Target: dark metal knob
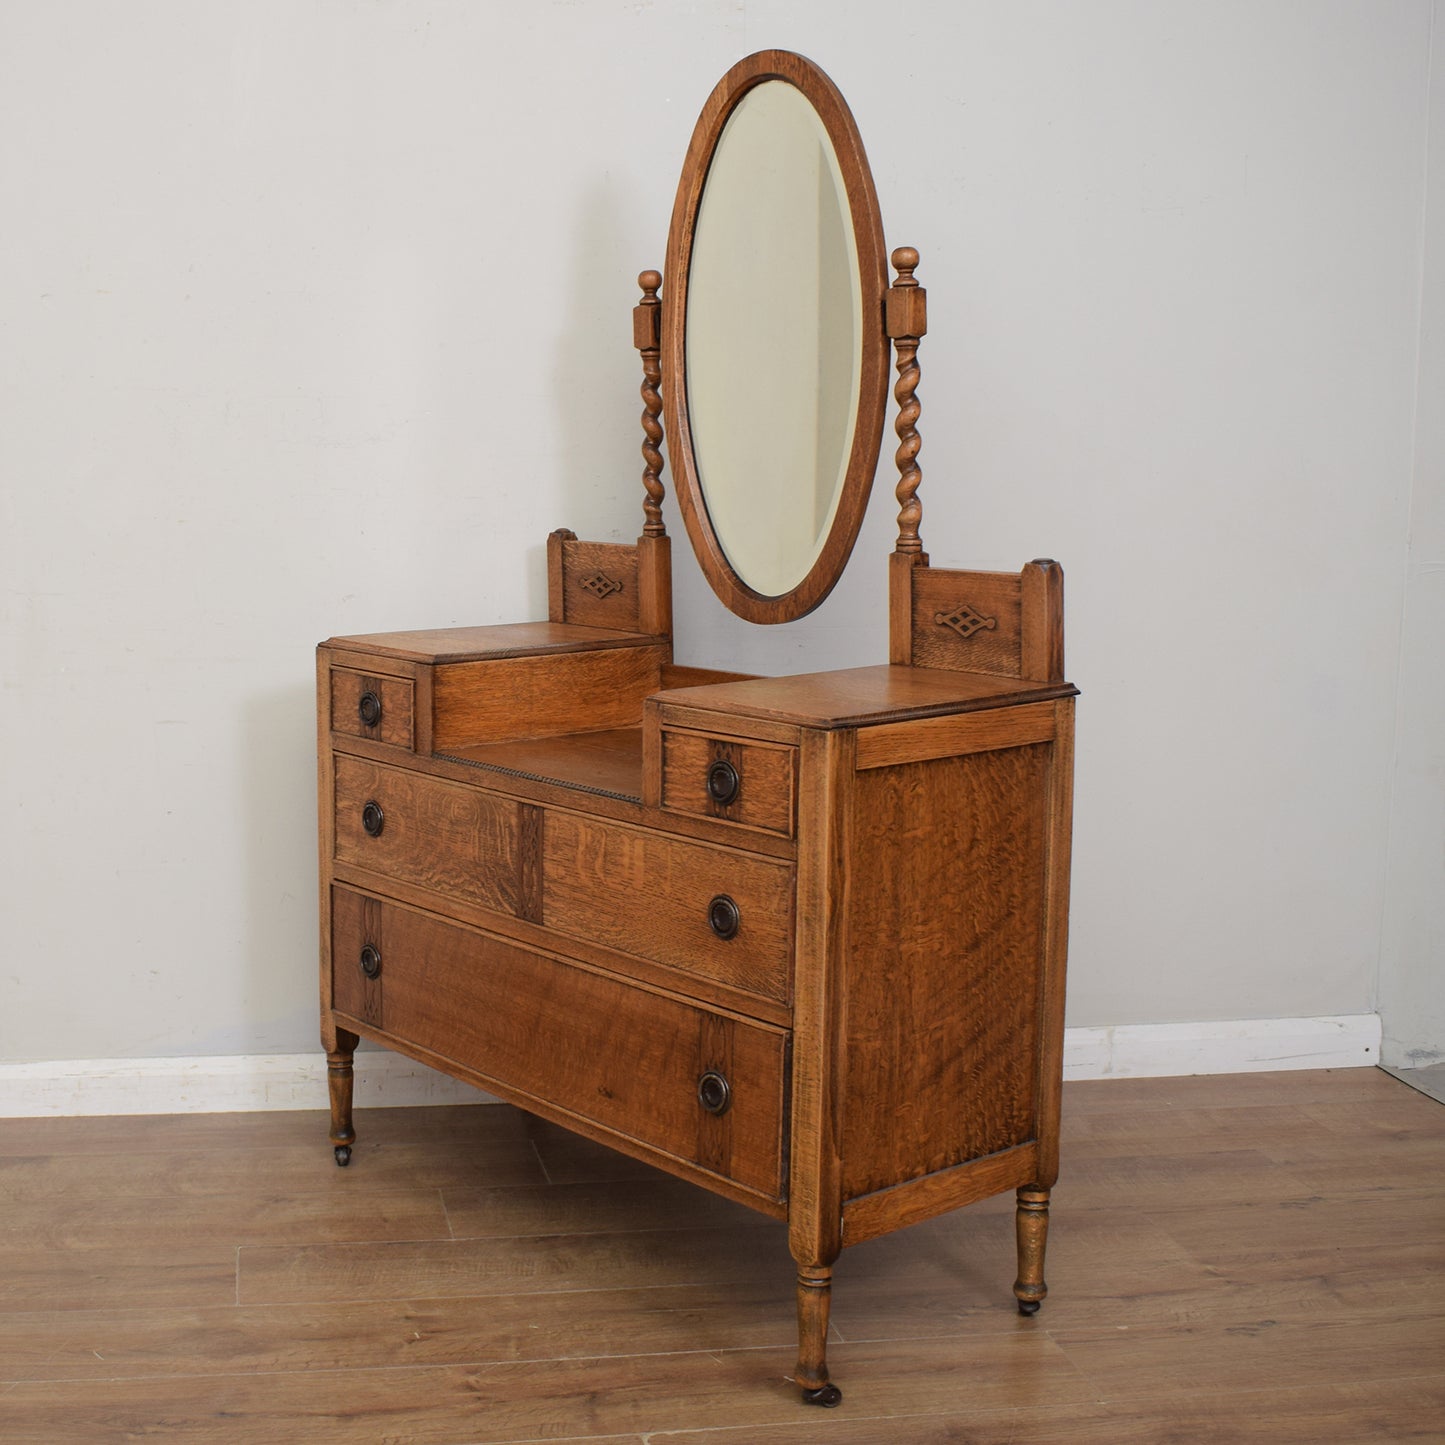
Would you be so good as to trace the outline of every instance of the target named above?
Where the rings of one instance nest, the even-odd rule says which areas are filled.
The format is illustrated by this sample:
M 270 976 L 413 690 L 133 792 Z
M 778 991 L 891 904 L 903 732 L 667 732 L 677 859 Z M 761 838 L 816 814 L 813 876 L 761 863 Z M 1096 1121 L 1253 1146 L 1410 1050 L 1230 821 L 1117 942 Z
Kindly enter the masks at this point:
M 740 926 L 740 911 L 735 901 L 727 895 L 717 895 L 711 901 L 709 907 L 708 920 L 713 932 L 721 939 L 732 939 L 737 933 Z
M 381 974 L 382 960 L 380 951 L 374 946 L 366 943 L 361 950 L 359 958 L 359 965 L 364 975 L 369 979 L 375 979 Z
M 362 808 L 362 825 L 365 832 L 373 838 L 380 836 L 383 830 L 385 820 L 382 808 L 376 801 L 370 799 Z
M 706 783 L 708 795 L 715 804 L 722 806 L 730 805 L 738 796 L 741 781 L 740 776 L 732 763 L 724 758 L 713 762 L 708 769 Z
M 720 1115 L 726 1112 L 730 1106 L 731 1100 L 730 1085 L 724 1075 L 715 1071 L 708 1071 L 699 1078 L 697 1093 L 699 1102 L 706 1111 L 714 1115 Z
M 358 704 L 358 715 L 362 724 L 367 727 L 375 727 L 380 721 L 383 714 L 383 706 L 380 698 L 376 692 L 368 690 L 361 695 Z

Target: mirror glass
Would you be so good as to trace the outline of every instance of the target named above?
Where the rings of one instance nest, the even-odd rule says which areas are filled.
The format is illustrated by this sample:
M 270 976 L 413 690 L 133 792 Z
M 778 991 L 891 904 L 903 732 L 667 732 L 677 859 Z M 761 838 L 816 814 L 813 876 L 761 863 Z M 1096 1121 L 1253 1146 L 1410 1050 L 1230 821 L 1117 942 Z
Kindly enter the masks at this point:
M 687 401 L 698 480 L 716 539 L 740 579 L 754 591 L 772 598 L 795 589 L 816 563 L 837 511 L 857 415 L 862 295 L 845 185 L 835 151 L 815 109 L 794 85 L 772 79 L 749 90 L 731 113 L 717 144 L 699 208 L 692 244 L 686 319 Z
M 837 88 L 816 65 L 790 52 L 762 51 L 741 61 L 714 87 L 694 130 L 674 204 L 662 298 L 662 383 L 669 455 L 680 508 L 702 570 L 723 603 L 746 620 L 771 624 L 802 616 L 822 602 L 841 574 L 861 525 L 881 441 L 889 368 L 883 317 L 886 267 L 876 194 L 854 120 Z

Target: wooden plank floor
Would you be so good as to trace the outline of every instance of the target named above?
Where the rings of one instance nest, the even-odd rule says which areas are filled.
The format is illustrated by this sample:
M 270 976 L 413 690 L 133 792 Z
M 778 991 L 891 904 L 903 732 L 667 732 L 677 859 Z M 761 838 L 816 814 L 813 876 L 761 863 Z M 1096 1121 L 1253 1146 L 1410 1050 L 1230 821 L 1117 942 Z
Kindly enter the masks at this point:
M 0 1441 L 52 1444 L 167 1438 L 188 1442 L 582 1442 L 598 1445 L 980 1445 L 984 1442 L 1445 1442 L 1445 1107 L 1375 1069 L 1073 1084 L 1066 1091 L 1066 1146 L 1049 1251 L 1050 1300 L 1033 1320 L 1013 1309 L 1012 1198 L 992 1201 L 846 1252 L 838 1267 L 830 1362 L 846 1398 L 836 1412 L 804 1408 L 788 1378 L 794 1346 L 792 1274 L 783 1227 L 502 1106 L 361 1111 L 353 1166 L 335 1168 L 319 1113 L 0 1121 Z

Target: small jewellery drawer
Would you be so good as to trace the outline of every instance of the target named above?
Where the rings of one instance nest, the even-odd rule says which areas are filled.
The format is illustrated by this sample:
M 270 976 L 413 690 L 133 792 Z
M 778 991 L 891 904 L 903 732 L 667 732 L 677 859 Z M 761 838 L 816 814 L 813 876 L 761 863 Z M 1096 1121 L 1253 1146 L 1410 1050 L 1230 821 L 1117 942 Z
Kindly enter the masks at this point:
M 500 1091 L 533 1098 L 731 1180 L 771 1200 L 781 1198 L 786 1031 L 710 1012 L 411 909 L 337 886 L 332 889 L 334 1006 L 339 1013 L 373 1030 L 454 1061 Z
M 793 875 L 790 863 L 562 812 L 549 812 L 545 821 L 541 920 L 551 930 L 654 960 L 692 974 L 782 1002 L 789 1001 L 793 913 Z
M 338 753 L 335 757 L 335 860 L 492 909 L 516 914 L 520 893 L 517 803 L 471 787 Z
M 386 676 L 373 676 L 347 668 L 332 668 L 331 673 L 331 727 L 334 732 L 408 748 L 413 747 L 413 685 L 409 679 Z
M 721 819 L 790 837 L 794 830 L 797 749 L 792 746 L 740 740 L 682 730 L 662 730 L 662 806 L 670 811 Z

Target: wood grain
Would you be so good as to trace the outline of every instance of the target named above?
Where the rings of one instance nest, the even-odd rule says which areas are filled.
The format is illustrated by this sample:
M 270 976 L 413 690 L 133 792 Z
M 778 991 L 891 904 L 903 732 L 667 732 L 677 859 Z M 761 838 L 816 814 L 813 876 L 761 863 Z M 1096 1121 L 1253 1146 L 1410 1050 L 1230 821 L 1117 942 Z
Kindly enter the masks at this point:
M 669 664 L 662 669 L 661 686 L 663 690 L 722 682 L 749 680 L 757 674 L 735 672 L 689 665 Z
M 903 1181 L 895 1185 L 845 1201 L 843 1208 L 843 1241 L 850 1246 L 883 1233 L 917 1223 L 1014 1188 L 1036 1177 L 1038 1150 L 1035 1143 L 1026 1143 L 991 1155 Z
M 560 539 L 563 620 L 569 623 L 615 630 L 641 632 L 638 549 L 630 544 L 592 542 L 574 539 Z
M 926 290 L 919 285 L 913 273 L 920 259 L 916 249 L 900 246 L 890 257 L 899 274 L 885 295 L 885 330 L 894 343 L 898 376 L 893 393 L 899 408 L 894 425 L 900 442 L 894 458 L 900 474 L 895 494 L 899 504 L 897 554 L 920 556 L 923 551 L 919 533 L 922 508 L 917 496 L 922 476 L 917 460 L 921 444 L 917 424 L 922 408 L 916 394 L 921 372 L 917 359 L 920 339 L 926 332 Z
M 1043 785 L 1049 768 L 1049 747 L 1039 745 L 861 772 L 856 782 L 849 915 L 847 1053 L 849 1059 L 843 1147 L 845 1197 L 852 1198 L 1019 1145 L 1035 1137 L 1044 892 L 1038 866 L 1044 847 Z
M 661 379 L 661 304 L 657 294 L 662 282 L 661 272 L 647 270 L 639 274 L 638 283 L 643 292 L 643 299 L 634 309 L 634 345 L 641 357 L 643 372 L 640 394 L 643 401 L 641 420 L 643 432 L 644 537 L 665 536 L 662 505 L 666 493 L 660 476 L 665 462 L 661 447 L 663 441 Z
M 1065 1015 L 1065 986 L 1071 877 L 1074 732 L 1074 699 L 1065 698 L 1055 702 L 1055 743 L 1048 751 L 1048 779 L 1045 806 L 1045 848 L 1042 873 L 1045 902 L 1037 999 L 1038 1017 L 1038 1069 L 1036 1086 L 1035 1129 L 1040 1148 L 1039 1170 L 1033 1182 L 1048 1188 L 1058 1179 Z
M 407 663 L 454 664 L 485 659 L 594 651 L 617 647 L 636 647 L 654 642 L 653 638 L 637 633 L 551 621 L 430 629 L 335 637 L 322 645 L 338 654 L 337 661 L 344 661 L 342 654 L 368 654 L 371 665 Z M 409 675 L 410 669 L 398 668 L 398 675 Z
M 511 913 L 519 912 L 518 804 L 512 800 L 414 772 L 342 755 L 335 764 L 335 859 L 402 879 L 432 891 Z M 373 801 L 381 807 L 384 819 L 380 836 L 368 836 L 363 823 L 364 808 Z
M 728 1018 L 519 948 L 489 935 L 449 924 L 417 910 L 383 902 L 375 942 L 382 952 L 385 1030 L 363 1029 L 369 1036 L 416 1046 L 452 1061 L 497 1088 L 536 1098 L 729 1179 L 770 1199 L 780 1198 L 785 1034 L 779 1029 Z M 725 1038 L 732 1098 L 724 1123 L 701 1108 L 696 1094 L 700 1075 L 719 1065 L 713 1051 L 719 1030 Z M 359 951 L 364 895 L 336 888 L 335 945 L 341 958 Z
M 651 636 L 669 639 L 673 636 L 671 539 L 666 535 L 644 535 L 638 541 L 639 630 Z
M 434 708 L 433 747 L 444 753 L 469 744 L 640 726 L 644 697 L 658 689 L 661 665 L 670 659 L 668 646 L 650 641 L 646 646 L 561 655 L 541 655 L 439 665 L 433 671 Z
M 822 728 L 863 727 L 946 714 L 976 711 L 1073 695 L 1077 690 L 1065 683 L 1039 683 L 943 669 L 883 665 L 697 687 L 677 696 L 677 701 L 690 709 Z
M 782 1264 L 785 1284 L 790 1284 L 779 1226 L 759 1215 L 757 1222 L 730 1229 L 695 1229 L 676 1219 L 662 1229 L 564 1236 L 528 1235 L 494 1238 L 433 1238 L 379 1243 L 255 1246 L 241 1250 L 236 1294 L 240 1305 L 362 1302 L 382 1299 L 515 1297 L 591 1289 L 632 1290 L 665 1289 L 684 1282 L 722 1288 L 731 1278 L 750 1286 L 766 1285 Z M 791 1304 L 791 1290 L 784 1288 L 777 1296 Z
M 557 528 L 547 535 L 546 546 L 548 585 L 548 617 L 550 623 L 561 624 L 566 622 L 566 605 L 565 601 L 563 547 L 566 542 L 576 541 L 576 533 L 567 528 Z
M 940 1414 L 900 1416 L 888 1433 L 913 1445 L 1125 1445 L 1159 1445 L 1164 1442 L 1223 1442 L 1235 1445 L 1353 1445 L 1372 1440 L 1439 1442 L 1439 1420 L 1445 1413 L 1445 1373 L 1410 1380 L 1407 1391 L 1394 1380 L 1302 1389 L 1267 1388 L 1230 1395 L 1207 1391 L 1099 1404 L 1041 1405 L 1029 1401 L 1011 1409 L 958 1407 Z M 796 1422 L 749 1431 L 749 1445 L 878 1445 L 879 1418 Z M 677 1445 L 737 1445 L 737 1431 L 704 1429 L 676 1437 Z
M 704 1445 L 876 1445 L 876 1441 L 1158 1445 L 1162 1441 L 1288 1442 L 1438 1441 L 1445 1410 L 1441 1299 L 1427 1284 L 1445 1270 L 1445 1110 L 1376 1069 L 1198 1078 L 1102 1080 L 1064 1088 L 1069 1150 L 1049 1259 L 1050 1298 L 1036 1319 L 1019 1320 L 1011 1298 L 1013 1198 L 1006 1196 L 849 1248 L 836 1274 L 829 1363 L 846 1396 L 838 1411 L 808 1413 L 792 1385 L 794 1321 L 786 1226 L 700 1194 L 687 1218 L 689 1189 L 609 1150 L 503 1106 L 364 1110 L 352 1168 L 331 1164 L 324 1112 L 0 1120 L 0 1198 L 58 1219 L 44 1239 L 0 1249 L 0 1431 L 8 1442 L 117 1441 L 152 1436 L 256 1445 L 293 1440 L 529 1441 Z M 412 1214 L 425 1239 L 313 1238 L 328 1209 L 360 1227 L 371 1200 L 398 1223 L 440 1190 L 448 1219 Z M 178 1239 L 135 1244 L 147 1198 Z M 267 1237 L 269 1200 L 286 1201 Z
M 662 730 L 662 763 L 661 802 L 663 809 L 730 821 L 744 827 L 793 836 L 796 801 L 797 750 L 793 747 L 752 742 L 727 737 L 667 729 Z M 708 793 L 708 770 L 717 762 L 726 762 L 735 770 L 739 789 L 732 802 L 720 803 Z
M 797 1427 L 799 1409 L 790 1350 L 764 1349 L 707 1355 L 625 1355 L 610 1359 L 492 1362 L 454 1366 L 254 1374 L 66 1383 L 63 1401 L 47 1386 L 17 1385 L 5 1395 L 10 1440 L 53 1444 L 56 1440 L 122 1441 L 163 1426 L 171 1436 L 191 1442 L 286 1441 L 301 1420 L 307 1444 L 400 1438 L 426 1445 L 557 1440 L 557 1421 L 575 1421 L 595 1445 L 596 1437 L 659 1432 L 735 1426 L 741 1416 L 761 1426 Z M 909 1346 L 890 1343 L 837 1347 L 841 1363 L 875 1402 L 871 1413 L 846 1403 L 836 1414 L 841 1421 L 884 1410 L 900 1414 L 940 1391 L 939 1381 L 955 1375 L 969 1379 L 978 1408 L 997 1407 L 1025 1376 L 1038 1402 L 1059 1405 L 1083 1402 L 1088 1393 L 1061 1351 L 1031 1362 L 1028 1341 L 1006 1337 Z
M 863 769 L 1050 741 L 1056 736 L 1056 704 L 1044 702 L 985 712 L 935 718 L 860 729 L 858 739 L 858 768 Z
M 1021 595 L 1019 574 L 953 570 L 931 567 L 914 569 L 911 604 L 912 660 L 915 666 L 951 669 L 1017 678 L 1021 676 Z M 966 636 L 939 619 L 956 616 L 961 609 L 975 614 L 977 630 Z
M 422 1369 L 471 1363 L 596 1357 L 599 1339 L 628 1319 L 626 1345 L 633 1354 L 656 1354 L 790 1345 L 794 1332 L 791 1297 L 768 1284 L 739 1279 L 733 1286 L 723 1282 L 545 1291 L 515 1294 L 262 1304 L 103 1310 L 48 1310 L 39 1314 L 0 1316 L 0 1351 L 11 1379 L 60 1381 L 177 1375 L 177 1359 L 186 1361 L 187 1373 L 211 1375 L 408 1368 Z M 701 1228 L 690 1238 L 697 1249 L 706 1251 L 710 1236 Z M 779 1255 L 754 1233 L 755 1247 Z
M 798 872 L 798 939 L 795 992 L 789 1242 L 798 1266 L 830 1266 L 842 1249 L 841 1143 L 847 1058 L 844 1032 L 847 936 L 835 925 L 848 903 L 845 861 L 850 853 L 853 822 L 854 735 L 847 733 L 809 733 L 803 735 L 801 747 L 799 828 L 814 844 L 800 856 Z
M 898 666 L 911 666 L 913 661 L 912 651 L 913 631 L 912 623 L 913 569 L 930 565 L 927 553 L 895 552 L 888 556 L 888 575 L 889 663 Z
M 332 730 L 340 734 L 362 737 L 407 749 L 413 746 L 413 685 L 410 680 L 362 672 L 346 668 L 333 668 L 330 672 L 330 720 Z M 359 716 L 359 701 L 368 693 L 374 695 L 381 705 L 381 714 L 375 723 L 368 725 Z
M 642 772 L 641 733 L 639 728 L 619 728 L 570 735 L 451 747 L 446 756 L 470 762 L 486 770 L 612 794 L 640 801 L 642 797 Z M 502 787 L 507 785 L 499 779 L 490 779 Z
M 1062 679 L 1065 675 L 1064 648 L 1064 581 L 1062 567 L 1051 559 L 1036 559 L 1021 571 L 1021 672 L 1024 677 L 1039 680 Z
M 749 989 L 741 989 L 716 976 L 679 968 L 676 964 L 634 953 L 625 953 L 589 937 L 564 937 L 541 924 L 457 899 L 449 899 L 443 904 L 436 894 L 385 874 L 374 874 L 351 865 L 336 865 L 334 880 L 357 890 L 379 895 L 431 912 L 443 907 L 449 919 L 555 956 L 566 955 L 584 966 L 651 986 L 661 992 L 687 997 L 695 1002 L 786 1027 L 790 1021 L 789 1005 Z
M 654 958 L 673 967 L 781 1002 L 790 998 L 793 907 L 792 870 L 786 864 L 754 854 L 722 849 L 555 811 L 547 817 L 542 919 L 549 928 L 626 952 Z M 717 937 L 709 922 L 711 901 L 722 895 L 736 902 L 741 922 L 735 937 Z

